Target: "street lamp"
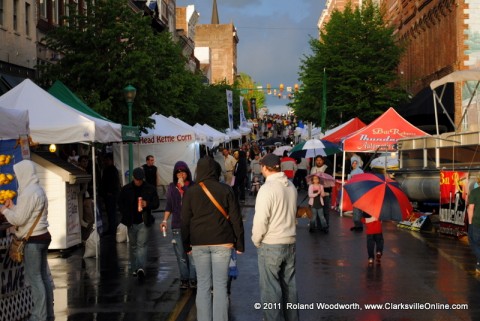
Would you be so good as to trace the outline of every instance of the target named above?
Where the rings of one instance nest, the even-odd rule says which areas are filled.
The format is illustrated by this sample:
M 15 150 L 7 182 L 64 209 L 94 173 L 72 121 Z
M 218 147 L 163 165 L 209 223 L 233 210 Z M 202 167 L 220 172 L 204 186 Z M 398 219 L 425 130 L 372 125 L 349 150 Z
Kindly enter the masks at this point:
M 132 108 L 133 104 L 136 94 L 136 88 L 131 85 L 128 85 L 128 86 L 124 88 L 124 95 L 128 108 L 128 124 L 131 128 L 132 124 Z M 129 158 L 129 181 L 132 181 L 133 169 L 133 146 L 132 142 L 128 142 Z

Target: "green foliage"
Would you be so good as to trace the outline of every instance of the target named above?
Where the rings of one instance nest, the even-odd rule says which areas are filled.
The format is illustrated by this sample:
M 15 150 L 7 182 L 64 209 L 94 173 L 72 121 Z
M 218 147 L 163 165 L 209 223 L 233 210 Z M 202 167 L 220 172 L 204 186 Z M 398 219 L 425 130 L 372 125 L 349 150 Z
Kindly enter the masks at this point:
M 143 128 L 152 126 L 150 117 L 154 112 L 177 117 L 196 115 L 201 106 L 197 100 L 204 90 L 200 75 L 191 72 L 186 69 L 186 58 L 182 55 L 180 47 L 172 40 L 169 32 L 156 33 L 151 26 L 151 18 L 133 12 L 126 1 L 118 0 L 102 0 L 89 7 L 89 12 L 85 15 L 77 14 L 71 6 L 69 17 L 64 17 L 68 23 L 49 32 L 44 40 L 48 47 L 62 53 L 63 58 L 55 64 L 44 66 L 38 66 L 43 86 L 48 87 L 58 78 L 91 107 L 106 117 L 116 122 L 124 124 L 128 124 L 128 111 L 123 94 L 123 88 L 130 84 L 138 90 L 133 106 L 133 124 Z
M 266 98 L 265 99 L 265 94 L 263 90 L 257 90 L 258 83 L 257 85 L 250 76 L 244 73 L 240 73 L 240 74 L 237 78 L 235 85 L 236 90 L 240 96 L 244 96 L 244 109 L 246 117 L 252 116 L 248 107 L 250 99 L 255 98 L 256 100 L 256 105 L 257 111 L 264 106 Z
M 333 11 L 330 20 L 321 33 L 320 40 L 311 39 L 310 44 L 313 54 L 302 60 L 300 79 L 303 83 L 302 90 L 296 95 L 296 99 L 292 104 L 298 117 L 319 124 L 321 116 L 324 69 L 326 74 L 327 113 L 326 122 L 326 128 L 330 127 L 355 117 L 359 117 L 365 122 L 370 122 L 390 107 L 398 105 L 405 100 L 407 94 L 400 88 L 395 86 L 398 82 L 396 71 L 403 49 L 394 39 L 393 28 L 387 27 L 380 8 L 369 0 L 365 2 L 361 8 L 353 8 L 349 3 L 343 12 Z
M 224 82 L 219 83 L 206 86 L 202 89 L 202 93 L 198 99 L 198 105 L 201 106 L 194 117 L 186 121 L 192 125 L 197 122 L 201 124 L 206 124 L 218 130 L 222 131 L 228 127 L 228 118 L 226 96 L 226 90 L 232 90 L 232 86 Z M 234 101 L 234 108 L 235 106 L 235 99 Z

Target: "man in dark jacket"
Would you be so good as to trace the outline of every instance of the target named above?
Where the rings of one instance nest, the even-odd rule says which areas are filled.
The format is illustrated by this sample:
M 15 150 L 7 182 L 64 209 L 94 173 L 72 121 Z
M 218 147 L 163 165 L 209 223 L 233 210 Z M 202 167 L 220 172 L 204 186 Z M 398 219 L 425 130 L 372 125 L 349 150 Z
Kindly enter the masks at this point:
M 244 251 L 244 233 L 243 224 L 238 202 L 231 187 L 219 182 L 220 165 L 211 158 L 201 158 L 197 165 L 197 183 L 188 189 L 184 195 L 182 209 L 182 225 L 181 229 L 184 247 L 186 252 L 192 252 L 197 273 L 197 294 L 196 298 L 197 320 L 228 320 L 228 300 L 227 289 L 229 264 L 232 248 L 236 249 L 238 254 Z M 203 189 L 202 184 L 206 187 L 213 197 L 225 211 L 229 218 L 226 218 L 207 195 Z M 213 284 L 213 307 L 212 302 L 211 288 Z
M 107 214 L 108 222 L 108 229 L 104 234 L 112 235 L 116 235 L 117 223 L 117 209 L 116 205 L 118 194 L 120 190 L 120 183 L 119 174 L 117 169 L 114 164 L 113 158 L 113 154 L 109 153 L 105 155 L 104 162 L 104 167 L 101 179 L 101 193 L 104 201 Z
M 145 267 L 147 250 L 146 245 L 150 228 L 153 224 L 155 219 L 151 213 L 152 209 L 158 208 L 159 204 L 159 199 L 155 187 L 149 184 L 144 181 L 145 174 L 142 168 L 136 168 L 133 172 L 133 181 L 123 187 L 120 193 L 118 203 L 122 216 L 122 223 L 128 227 L 128 231 L 130 252 L 130 264 L 133 275 L 141 277 L 145 276 Z

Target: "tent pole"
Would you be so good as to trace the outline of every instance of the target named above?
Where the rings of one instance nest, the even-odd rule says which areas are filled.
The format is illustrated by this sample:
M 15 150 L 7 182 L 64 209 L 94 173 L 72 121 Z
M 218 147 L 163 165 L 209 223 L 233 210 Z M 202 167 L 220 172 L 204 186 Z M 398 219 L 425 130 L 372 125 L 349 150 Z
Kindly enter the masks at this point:
M 96 164 L 95 159 L 96 161 L 95 148 L 94 143 L 92 143 L 92 160 L 93 190 L 93 195 L 94 207 L 93 205 L 94 213 L 94 219 L 95 229 L 94 233 L 100 233 L 98 232 L 97 211 L 97 197 L 96 180 L 97 182 L 96 175 Z M 99 238 L 95 238 L 96 242 L 95 243 L 95 253 L 97 261 L 98 262 L 99 253 L 98 252 L 99 246 L 98 242 L 97 242 Z
M 440 137 L 439 130 L 438 118 L 437 105 L 437 101 L 438 97 L 435 89 L 433 91 L 434 108 L 435 116 L 436 130 L 437 138 L 435 141 L 435 158 L 436 168 L 439 168 L 440 164 L 439 163 L 439 148 L 438 144 L 439 144 L 438 138 Z
M 123 170 L 124 172 L 124 156 L 123 149 L 124 145 L 122 141 L 121 143 L 118 143 L 120 152 L 120 166 L 121 170 L 122 186 L 124 186 L 126 185 L 125 176 Z
M 345 160 L 346 154 L 344 149 L 343 152 L 343 156 L 342 173 L 342 180 L 341 189 L 340 206 L 340 216 L 343 216 L 343 205 L 344 189 L 343 191 L 345 172 Z

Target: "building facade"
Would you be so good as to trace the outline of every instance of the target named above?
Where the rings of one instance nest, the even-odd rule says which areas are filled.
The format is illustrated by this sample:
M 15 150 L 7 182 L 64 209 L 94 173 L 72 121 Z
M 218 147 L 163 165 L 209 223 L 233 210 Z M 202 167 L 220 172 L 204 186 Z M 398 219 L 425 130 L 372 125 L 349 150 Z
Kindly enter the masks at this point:
M 209 47 L 211 52 L 211 82 L 215 83 L 225 81 L 229 84 L 233 84 L 237 74 L 237 45 L 239 41 L 235 27 L 232 22 L 228 24 L 209 24 L 197 25 L 196 29 L 195 44 L 196 47 Z
M 399 42 L 407 48 L 398 68 L 398 73 L 401 84 L 414 99 L 423 92 L 429 93 L 429 86 L 432 81 L 440 78 L 454 71 L 480 68 L 480 0 L 422 0 L 418 1 L 380 0 L 380 5 L 385 9 L 387 21 L 395 27 L 395 34 Z M 452 102 L 452 114 L 457 127 L 462 120 L 468 122 L 468 117 L 462 119 L 462 113 L 468 99 L 468 90 L 464 84 L 454 84 L 447 100 Z M 328 0 L 319 20 L 318 26 L 320 30 L 329 20 L 330 13 L 337 7 L 340 11 L 345 5 L 344 1 Z M 470 118 L 471 123 L 480 121 L 479 113 L 474 105 L 474 114 Z M 473 127 L 467 124 L 462 128 L 467 129 Z M 356 5 L 362 5 L 360 1 Z
M 10 1 L 0 0 L 0 94 L 15 86 L 21 78 L 35 78 L 35 72 L 34 67 L 36 64 L 36 44 L 37 40 L 36 29 L 36 0 L 16 0 Z

